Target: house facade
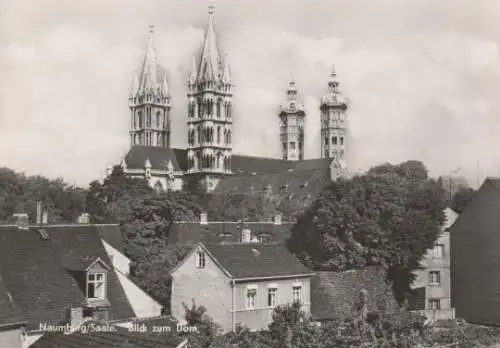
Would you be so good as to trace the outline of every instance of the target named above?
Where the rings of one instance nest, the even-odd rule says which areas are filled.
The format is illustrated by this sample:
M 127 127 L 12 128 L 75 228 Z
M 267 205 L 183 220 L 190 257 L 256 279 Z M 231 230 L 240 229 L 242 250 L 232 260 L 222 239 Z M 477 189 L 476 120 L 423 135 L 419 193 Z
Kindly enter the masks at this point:
M 272 320 L 272 312 L 276 306 L 300 302 L 305 313 L 310 313 L 311 296 L 310 289 L 310 280 L 313 273 L 299 262 L 286 248 L 283 244 L 275 243 L 270 244 L 250 243 L 207 244 L 199 243 L 188 256 L 171 272 L 172 280 L 171 307 L 172 315 L 179 320 L 184 319 L 185 313 L 184 305 L 191 306 L 194 301 L 197 306 L 204 306 L 208 313 L 222 328 L 224 332 L 232 331 L 238 325 L 245 326 L 252 330 L 266 329 Z
M 438 237 L 433 248 L 428 251 L 421 262 L 423 269 L 415 272 L 416 276 L 413 287 L 420 294 L 420 298 L 416 300 L 417 305 L 416 309 L 424 311 L 428 317 L 435 319 L 450 319 L 454 318 L 454 310 L 451 304 L 451 288 L 450 265 L 450 234 L 449 229 L 454 223 L 458 217 L 458 214 L 450 208 L 446 208 L 444 212 L 445 216 L 445 223 L 443 224 L 441 233 Z
M 451 270 L 451 301 L 456 313 L 456 317 L 462 318 L 469 322 L 487 325 L 500 325 L 500 275 L 498 271 L 500 266 L 500 236 L 499 232 L 500 220 L 499 208 L 500 204 L 500 178 L 490 178 L 486 179 L 478 190 L 470 203 L 450 228 Z

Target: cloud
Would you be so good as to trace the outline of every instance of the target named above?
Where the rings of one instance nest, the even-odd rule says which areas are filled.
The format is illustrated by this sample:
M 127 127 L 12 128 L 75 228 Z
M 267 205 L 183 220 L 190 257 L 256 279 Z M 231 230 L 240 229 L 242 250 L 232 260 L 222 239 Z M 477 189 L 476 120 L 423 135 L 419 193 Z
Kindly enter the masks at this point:
M 499 55 L 500 29 L 495 17 L 500 7 L 491 1 L 481 1 L 473 6 L 469 2 L 444 0 L 439 3 L 426 1 L 386 2 L 378 7 L 368 1 L 355 2 L 335 1 L 295 2 L 273 1 L 264 11 L 248 1 L 231 2 L 220 0 L 217 12 L 217 26 L 224 51 L 228 53 L 235 85 L 234 152 L 254 155 L 280 157 L 277 113 L 291 75 L 296 81 L 306 109 L 306 157 L 319 155 L 319 100 L 326 91 L 328 74 L 335 63 L 343 92 L 350 102 L 349 121 L 350 130 L 349 151 L 350 167 L 365 169 L 377 163 L 419 159 L 425 162 L 434 174 L 444 173 L 460 165 L 472 183 L 476 181 L 477 161 L 481 163 L 481 173 L 495 174 L 500 157 L 499 136 L 500 59 Z M 42 9 L 36 1 L 24 0 L 23 5 L 9 0 L 3 16 L 7 29 L 0 37 L 0 135 L 1 139 L 0 156 L 2 163 L 15 169 L 52 176 L 63 176 L 66 180 L 83 185 L 103 174 L 108 163 L 117 162 L 128 148 L 129 113 L 127 99 L 132 76 L 142 59 L 147 39 L 147 24 L 156 23 L 156 47 L 160 63 L 167 69 L 173 100 L 173 146 L 185 146 L 185 80 L 193 54 L 201 44 L 206 19 L 205 4 L 190 0 L 183 3 L 154 0 L 139 3 L 125 0 L 111 6 L 94 1 L 75 1 L 70 3 L 58 0 L 45 1 Z M 482 26 L 476 25 L 480 14 Z M 57 7 L 59 16 L 52 15 Z

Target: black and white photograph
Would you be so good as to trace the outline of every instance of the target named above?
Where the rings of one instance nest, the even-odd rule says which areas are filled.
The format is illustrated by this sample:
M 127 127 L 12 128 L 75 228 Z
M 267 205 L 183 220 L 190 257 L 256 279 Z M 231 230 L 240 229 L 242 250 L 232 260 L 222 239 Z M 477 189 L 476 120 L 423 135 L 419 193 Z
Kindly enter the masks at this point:
M 482 348 L 500 348 L 500 2 L 496 0 L 105 0 L 0 0 L 0 348 Z

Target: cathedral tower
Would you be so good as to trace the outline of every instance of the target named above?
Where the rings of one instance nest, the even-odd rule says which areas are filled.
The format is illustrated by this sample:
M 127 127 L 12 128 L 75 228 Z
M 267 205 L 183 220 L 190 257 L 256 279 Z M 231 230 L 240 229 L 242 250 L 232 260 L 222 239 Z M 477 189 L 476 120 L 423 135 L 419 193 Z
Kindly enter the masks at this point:
M 214 7 L 210 6 L 208 23 L 201 55 L 193 58 L 191 74 L 188 79 L 188 113 L 187 117 L 188 133 L 188 174 L 199 177 L 202 183 L 209 191 L 214 188 L 221 176 L 231 173 L 232 137 L 232 87 L 227 56 L 222 57 L 218 45 L 214 22 Z
M 297 88 L 293 79 L 290 80 L 286 95 L 286 101 L 280 108 L 279 118 L 280 122 L 280 137 L 282 153 L 282 159 L 295 161 L 304 159 L 304 125 L 305 113 L 303 104 L 299 101 Z
M 331 158 L 345 165 L 345 155 L 347 132 L 346 114 L 348 107 L 346 101 L 339 91 L 339 83 L 337 79 L 337 75 L 334 67 L 328 81 L 328 93 L 322 98 L 320 107 L 321 113 L 321 158 Z
M 129 98 L 129 107 L 131 112 L 130 135 L 130 140 L 131 146 L 136 145 L 162 147 L 170 147 L 170 117 L 171 99 L 167 81 L 166 70 L 159 65 L 158 66 L 153 41 L 154 31 L 154 27 L 150 25 L 149 41 L 145 57 L 143 63 L 134 76 L 133 82 Z

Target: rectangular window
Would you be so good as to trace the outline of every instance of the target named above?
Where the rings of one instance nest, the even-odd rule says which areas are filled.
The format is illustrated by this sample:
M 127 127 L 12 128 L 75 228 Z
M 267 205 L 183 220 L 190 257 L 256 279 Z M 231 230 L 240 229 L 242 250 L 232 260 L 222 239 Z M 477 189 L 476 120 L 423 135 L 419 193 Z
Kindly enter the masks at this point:
M 432 257 L 435 258 L 443 258 L 444 256 L 444 245 L 442 244 L 436 244 L 432 250 Z
M 337 137 L 332 137 L 332 145 L 337 145 Z
M 429 308 L 429 309 L 434 310 L 440 310 L 441 308 L 440 304 L 440 300 L 438 299 L 429 299 L 429 304 L 428 302 Z
M 283 150 L 285 150 L 286 152 L 287 148 L 287 143 L 283 143 L 282 146 Z
M 301 302 L 302 300 L 302 287 L 300 286 L 293 286 L 292 293 L 293 302 Z
M 246 308 L 249 309 L 255 309 L 256 307 L 256 301 L 257 293 L 257 289 L 247 289 Z
M 293 150 L 295 150 L 295 146 L 296 146 L 295 142 L 290 142 L 290 148 Z
M 329 145 L 329 138 L 327 137 L 325 137 L 324 140 L 325 145 Z
M 103 273 L 88 273 L 87 280 L 87 298 L 105 298 L 105 274 Z
M 440 276 L 440 272 L 438 271 L 430 271 L 429 274 L 429 285 L 432 285 L 439 286 L 441 282 Z
M 344 138 L 342 137 L 340 137 L 340 145 L 343 145 L 344 143 Z
M 205 256 L 204 252 L 201 252 L 201 251 L 197 253 L 197 268 L 204 268 L 205 266 Z
M 275 307 L 277 302 L 277 288 L 269 288 L 268 291 L 268 306 L 271 307 Z

